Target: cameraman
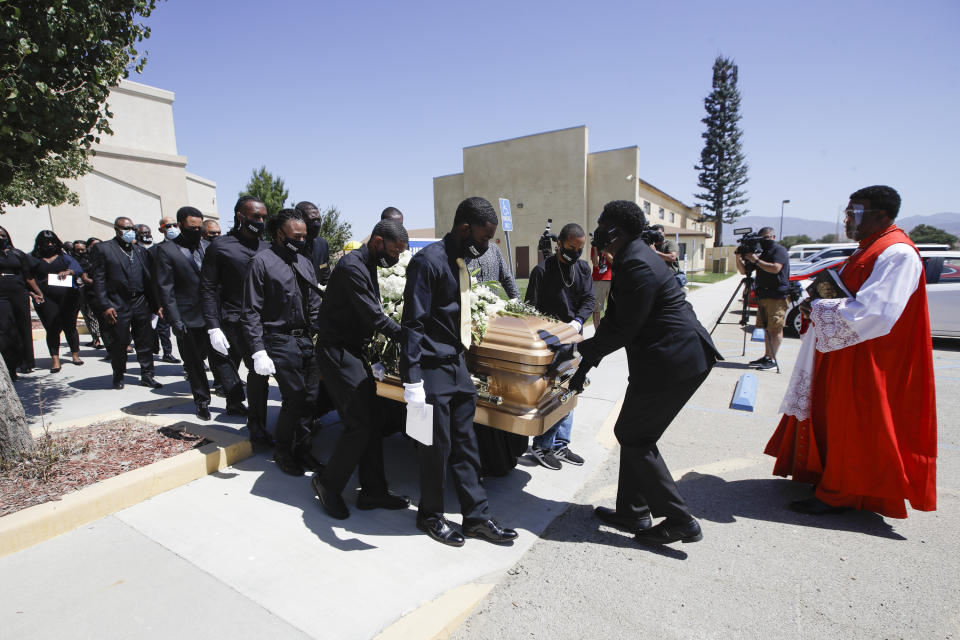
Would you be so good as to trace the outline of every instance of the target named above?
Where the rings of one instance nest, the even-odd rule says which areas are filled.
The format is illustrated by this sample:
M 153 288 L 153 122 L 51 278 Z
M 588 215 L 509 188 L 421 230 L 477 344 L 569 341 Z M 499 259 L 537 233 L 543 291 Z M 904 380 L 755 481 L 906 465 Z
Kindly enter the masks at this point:
M 783 338 L 783 332 L 788 304 L 789 280 L 789 259 L 787 249 L 776 242 L 773 227 L 763 227 L 759 231 L 761 253 L 736 254 L 738 272 L 749 277 L 752 270 L 756 268 L 755 289 L 758 298 L 757 327 L 763 328 L 767 336 L 764 356 L 749 363 L 752 367 L 762 370 L 774 368 L 776 355 Z
M 649 231 L 656 231 L 655 242 L 650 245 L 656 254 L 664 261 L 674 274 L 678 274 L 680 270 L 680 266 L 678 260 L 679 250 L 675 242 L 669 238 L 665 236 L 663 225 L 657 224 L 649 227 Z

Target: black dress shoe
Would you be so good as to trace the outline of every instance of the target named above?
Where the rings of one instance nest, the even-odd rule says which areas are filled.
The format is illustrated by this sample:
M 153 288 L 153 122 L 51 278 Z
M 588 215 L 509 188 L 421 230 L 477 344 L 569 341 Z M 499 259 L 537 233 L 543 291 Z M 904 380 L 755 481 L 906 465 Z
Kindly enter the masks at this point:
M 112 384 L 114 389 L 119 390 L 125 389 L 124 388 L 125 384 L 123 378 L 118 378 L 120 379 L 114 379 Z
M 157 381 L 153 375 L 148 374 L 141 377 L 140 384 L 142 386 L 157 389 L 162 388 L 163 385 Z
M 369 494 L 361 491 L 357 500 L 357 508 L 363 510 L 370 510 L 379 508 L 391 510 L 402 510 L 408 508 L 410 504 L 410 499 L 406 496 L 393 493 L 388 490 L 382 494 Z
M 812 515 L 822 515 L 842 513 L 848 510 L 848 508 L 829 505 L 815 497 L 794 501 L 789 503 L 789 508 L 800 513 Z
M 274 441 L 271 435 L 264 431 L 259 430 L 255 431 L 251 431 L 249 438 L 250 442 L 255 445 L 271 446 L 274 445 Z
M 313 455 L 311 451 L 304 447 L 296 448 L 294 456 L 297 462 L 306 470 L 310 471 L 319 476 L 325 471 L 326 465 L 320 461 Z
M 631 515 L 621 515 L 616 510 L 601 506 L 599 506 L 594 509 L 595 516 L 606 524 L 629 533 L 635 533 L 652 528 L 652 518 L 648 515 L 641 516 Z
M 494 543 L 501 544 L 506 544 L 511 543 L 519 536 L 515 530 L 502 527 L 492 519 L 469 519 L 464 519 L 463 528 L 464 536 L 471 537 L 481 538 Z
M 211 419 L 211 414 L 208 407 L 207 403 L 200 402 L 196 406 L 196 415 L 199 419 L 207 421 Z
M 160 359 L 161 361 L 166 363 L 177 364 L 181 363 L 181 360 L 177 358 L 171 354 L 164 354 Z
M 248 411 L 245 405 L 241 404 L 237 405 L 227 405 L 225 412 L 227 415 L 244 416 L 248 416 Z
M 56 367 L 51 367 L 50 369 L 50 373 L 58 373 L 61 371 L 62 367 L 60 366 Z
M 281 453 L 278 449 L 274 454 L 274 460 L 278 467 L 286 474 L 294 476 L 300 476 L 304 475 L 304 469 L 291 453 Z
M 417 528 L 427 533 L 429 537 L 445 545 L 456 547 L 463 547 L 465 540 L 462 534 L 456 531 L 445 518 L 432 516 L 422 518 L 418 516 L 416 524 Z
M 702 532 L 698 522 L 692 518 L 688 523 L 676 524 L 666 520 L 651 528 L 638 532 L 635 536 L 635 540 L 640 544 L 661 545 L 679 541 L 690 543 L 702 540 Z
M 324 487 L 320 481 L 320 475 L 316 473 L 311 480 L 311 484 L 321 504 L 329 515 L 336 519 L 343 520 L 348 518 L 350 514 L 347 506 L 341 495 L 328 490 Z

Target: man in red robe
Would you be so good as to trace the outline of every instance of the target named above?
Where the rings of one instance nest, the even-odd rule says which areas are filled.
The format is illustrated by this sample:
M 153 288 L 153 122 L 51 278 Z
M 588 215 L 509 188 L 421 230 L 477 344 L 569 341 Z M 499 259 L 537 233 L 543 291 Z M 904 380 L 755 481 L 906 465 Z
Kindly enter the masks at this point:
M 894 224 L 901 202 L 896 190 L 886 186 L 871 186 L 852 193 L 846 212 L 846 233 L 860 245 L 844 266 L 840 278 L 853 297 L 804 302 L 812 324 L 804 338 L 789 388 L 780 410 L 785 414 L 764 452 L 777 458 L 773 473 L 816 485 L 813 497 L 789 504 L 796 511 L 819 515 L 853 509 L 871 510 L 888 517 L 906 518 L 905 499 L 917 510 L 936 510 L 936 413 L 931 341 L 923 264 L 910 238 Z

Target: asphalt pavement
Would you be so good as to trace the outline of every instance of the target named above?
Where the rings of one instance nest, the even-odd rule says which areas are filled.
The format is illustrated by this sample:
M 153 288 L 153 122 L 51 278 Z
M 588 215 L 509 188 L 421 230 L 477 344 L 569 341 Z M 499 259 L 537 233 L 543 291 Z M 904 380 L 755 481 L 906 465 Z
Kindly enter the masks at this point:
M 513 566 L 453 636 L 460 640 L 479 638 L 797 638 L 960 638 L 960 560 L 956 538 L 960 523 L 960 341 L 936 340 L 934 352 L 939 429 L 938 511 L 910 512 L 907 520 L 886 519 L 866 511 L 816 517 L 788 511 L 787 502 L 810 495 L 808 486 L 770 475 L 774 460 L 761 452 L 779 421 L 778 409 L 800 341 L 787 338 L 779 355 L 784 372 L 759 371 L 758 407 L 751 413 L 728 409 L 732 392 L 746 362 L 762 355 L 762 343 L 747 342 L 746 356 L 741 356 L 743 337 L 735 315 L 729 314 L 713 335 L 725 358 L 663 436 L 659 448 L 705 533 L 703 542 L 651 548 L 637 545 L 629 535 L 600 524 L 592 515 L 594 505 L 614 506 L 619 456 L 611 455 L 572 500 L 571 506 L 547 528 L 537 543 Z

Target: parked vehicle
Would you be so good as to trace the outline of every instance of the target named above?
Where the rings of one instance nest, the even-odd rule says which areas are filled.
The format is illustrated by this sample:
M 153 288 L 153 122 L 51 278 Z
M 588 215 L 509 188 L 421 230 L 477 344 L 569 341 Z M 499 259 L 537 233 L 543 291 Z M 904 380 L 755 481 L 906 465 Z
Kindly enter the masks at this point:
M 931 330 L 931 335 L 939 337 L 960 337 L 960 251 L 950 249 L 944 245 L 918 245 L 924 266 Z M 805 289 L 818 273 L 826 269 L 840 269 L 848 257 L 836 257 L 817 262 L 795 273 L 791 272 L 790 281 L 800 281 Z M 798 307 L 800 301 L 807 297 L 804 290 L 804 295 L 799 302 L 789 304 L 786 320 L 785 333 L 796 337 L 800 335 L 802 320 Z
M 788 249 L 788 256 L 791 263 L 805 260 L 810 256 L 817 252 L 829 247 L 830 245 L 826 243 L 817 243 L 813 244 L 798 244 L 794 245 Z

